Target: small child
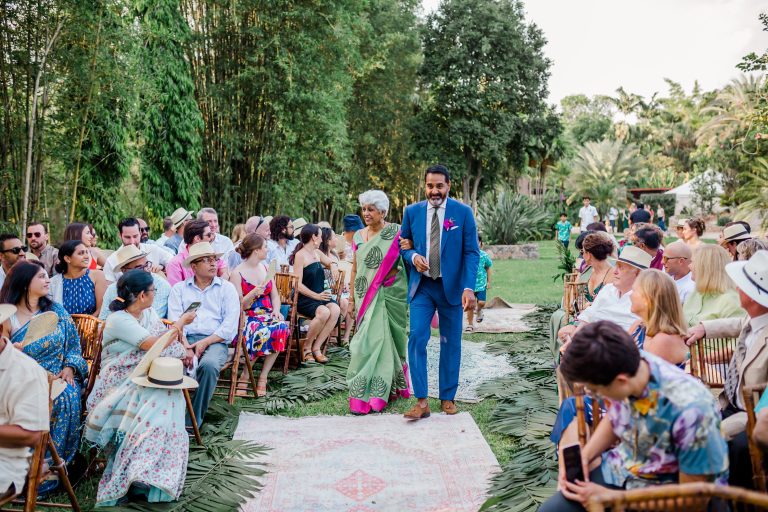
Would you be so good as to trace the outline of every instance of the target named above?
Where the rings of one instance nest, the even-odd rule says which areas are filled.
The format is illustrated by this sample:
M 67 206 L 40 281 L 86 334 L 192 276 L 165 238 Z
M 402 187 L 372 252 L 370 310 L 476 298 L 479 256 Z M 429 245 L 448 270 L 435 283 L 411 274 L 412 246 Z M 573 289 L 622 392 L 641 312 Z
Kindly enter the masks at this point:
M 556 223 L 556 240 L 558 240 L 564 245 L 565 249 L 568 249 L 571 234 L 572 226 L 567 219 L 567 214 L 564 212 L 560 214 L 560 221 Z
M 492 261 L 490 257 L 486 252 L 482 250 L 483 244 L 481 236 L 478 234 L 478 240 L 480 247 L 480 255 L 474 293 L 477 300 L 476 311 L 472 310 L 467 311 L 467 322 L 466 331 L 471 333 L 474 329 L 474 317 L 476 312 L 478 324 L 483 321 L 483 309 L 485 305 L 487 291 L 491 286 L 491 273 Z

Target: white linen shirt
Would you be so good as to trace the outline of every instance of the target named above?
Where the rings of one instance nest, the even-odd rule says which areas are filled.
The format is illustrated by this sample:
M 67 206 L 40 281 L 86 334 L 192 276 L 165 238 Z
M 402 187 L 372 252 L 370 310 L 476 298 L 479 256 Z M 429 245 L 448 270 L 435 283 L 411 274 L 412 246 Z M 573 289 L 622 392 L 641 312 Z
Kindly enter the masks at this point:
M 290 256 L 299 242 L 296 238 L 292 240 L 287 240 L 285 250 L 280 246 L 277 241 L 271 240 L 267 240 L 267 257 L 265 262 L 268 266 L 273 260 L 277 261 L 278 271 L 282 265 L 286 265 L 290 266 L 289 261 L 288 262 Z
M 216 253 L 225 254 L 234 249 L 234 245 L 231 239 L 217 232 L 212 243 L 212 245 Z
M 6 343 L 5 347 L 0 354 L 0 426 L 15 425 L 32 432 L 47 432 L 49 428 L 49 397 L 46 373 L 37 362 L 22 352 L 13 347 L 10 343 Z M 18 493 L 23 489 L 29 467 L 29 459 L 33 449 L 26 447 L 12 448 L 0 447 L 0 495 L 4 494 L 13 483 Z
M 579 322 L 594 322 L 602 320 L 608 320 L 613 322 L 620 326 L 626 331 L 640 318 L 631 311 L 631 290 L 621 295 L 613 284 L 607 284 L 600 292 L 593 303 L 578 316 Z
M 689 295 L 695 291 L 695 281 L 693 281 L 691 272 L 688 272 L 685 276 L 681 278 L 674 281 L 676 287 L 682 304 L 684 304 L 687 299 Z
M 157 245 L 140 243 L 138 248 L 147 255 L 147 259 L 152 265 L 165 267 L 173 257 L 171 253 Z M 115 272 L 114 267 L 117 263 L 116 251 L 107 258 L 103 271 L 107 281 L 112 282 L 116 282 L 121 276 L 123 272 Z
M 196 284 L 193 276 L 175 284 L 172 288 L 168 304 L 168 319 L 175 322 L 193 302 L 201 302 L 194 321 L 183 328 L 186 336 L 202 336 L 206 337 L 212 334 L 218 336 L 228 343 L 232 341 L 237 334 L 241 308 L 239 296 L 233 284 L 215 276 L 211 284 L 202 291 Z
M 582 206 L 579 211 L 580 223 L 580 227 L 582 231 L 586 229 L 588 225 L 599 220 L 597 209 L 591 204 L 587 207 Z

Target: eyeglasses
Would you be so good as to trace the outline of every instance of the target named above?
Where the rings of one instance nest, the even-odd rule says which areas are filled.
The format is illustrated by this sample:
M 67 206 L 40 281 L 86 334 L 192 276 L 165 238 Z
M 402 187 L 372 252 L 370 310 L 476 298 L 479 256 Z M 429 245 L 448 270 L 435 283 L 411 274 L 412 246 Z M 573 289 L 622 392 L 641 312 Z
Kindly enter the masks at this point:
M 662 256 L 662 262 L 679 259 L 687 259 L 689 258 L 683 257 L 672 257 Z
M 148 293 L 152 292 L 156 292 L 156 288 L 154 287 L 150 287 L 152 288 L 149 288 L 144 292 Z
M 28 239 L 35 238 L 40 238 L 44 235 L 43 234 L 42 232 L 28 232 L 26 235 Z
M 2 253 L 12 252 L 13 254 L 17 255 L 23 252 L 27 252 L 28 248 L 25 246 L 18 246 L 20 247 L 16 247 L 0 251 Z
M 125 269 L 128 270 L 142 269 L 146 270 L 150 268 L 152 264 L 150 261 L 146 261 L 144 264 L 133 266 Z
M 194 260 L 192 263 L 200 263 L 215 264 L 218 262 L 218 258 L 214 256 L 208 256 L 210 257 L 205 257 Z

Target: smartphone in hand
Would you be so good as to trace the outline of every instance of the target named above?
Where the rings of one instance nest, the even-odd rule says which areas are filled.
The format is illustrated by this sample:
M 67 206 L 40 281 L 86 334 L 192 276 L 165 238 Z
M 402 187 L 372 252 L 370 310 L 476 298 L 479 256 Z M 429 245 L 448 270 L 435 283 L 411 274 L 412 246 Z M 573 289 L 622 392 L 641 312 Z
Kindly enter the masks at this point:
M 184 312 L 184 314 L 188 313 L 189 312 L 193 312 L 197 310 L 201 306 L 201 302 L 193 302 L 188 306 Z
M 568 446 L 563 449 L 563 456 L 566 473 L 566 477 L 567 481 L 572 483 L 578 480 L 584 482 L 585 480 L 583 469 L 582 458 L 579 444 L 573 444 L 575 445 Z

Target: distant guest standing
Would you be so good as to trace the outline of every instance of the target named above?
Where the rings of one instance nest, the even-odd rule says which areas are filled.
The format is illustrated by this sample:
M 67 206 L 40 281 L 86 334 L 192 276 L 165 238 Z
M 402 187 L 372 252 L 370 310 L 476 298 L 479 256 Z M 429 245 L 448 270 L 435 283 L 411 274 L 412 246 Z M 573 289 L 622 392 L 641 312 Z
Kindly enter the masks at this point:
M 556 240 L 560 241 L 566 249 L 568 249 L 572 227 L 570 223 L 567 218 L 567 214 L 564 212 L 560 214 L 560 220 L 556 224 Z
M 590 204 L 590 197 L 585 195 L 582 199 L 583 201 L 583 205 L 579 212 L 580 224 L 580 228 L 583 230 L 587 229 L 587 226 L 599 220 L 598 213 L 596 208 Z

